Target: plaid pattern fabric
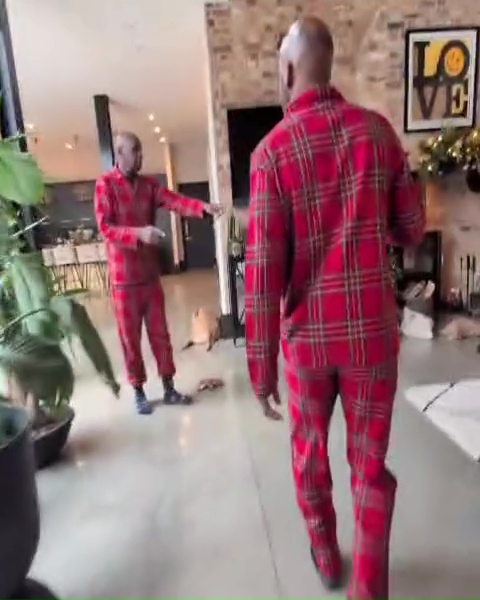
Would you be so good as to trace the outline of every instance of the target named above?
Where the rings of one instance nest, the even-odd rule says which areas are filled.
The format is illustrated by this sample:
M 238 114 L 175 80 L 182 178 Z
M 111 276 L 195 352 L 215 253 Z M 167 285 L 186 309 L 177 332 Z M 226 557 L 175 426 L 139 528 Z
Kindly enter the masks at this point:
M 329 426 L 337 395 L 341 396 L 347 431 L 347 455 L 351 470 L 351 481 L 354 504 L 355 532 L 352 574 L 348 597 L 357 600 L 388 600 L 388 549 L 396 486 L 396 480 L 384 465 L 389 441 L 392 411 L 397 382 L 397 361 L 393 359 L 386 363 L 371 367 L 351 367 L 315 369 L 295 369 L 288 365 L 286 374 L 290 392 L 289 406 L 292 430 L 292 461 L 298 502 L 305 519 L 314 552 L 320 568 L 327 576 L 338 577 L 341 565 L 336 532 L 336 515 L 332 500 L 332 481 L 328 457 L 328 438 Z
M 287 362 L 299 368 L 380 364 L 398 353 L 398 328 L 394 291 L 391 283 L 387 244 L 407 245 L 419 242 L 423 236 L 425 218 L 420 186 L 414 183 L 398 138 L 386 120 L 375 113 L 347 103 L 335 89 L 327 87 L 309 91 L 291 104 L 284 119 L 262 142 L 252 156 L 250 217 L 246 254 L 246 330 L 248 363 L 253 386 L 258 397 L 269 395 L 276 385 L 279 343 L 280 337 Z
M 152 351 L 156 360 L 158 372 L 161 377 L 175 375 L 175 369 L 172 350 L 165 313 L 164 296 L 162 288 L 156 284 L 149 285 L 125 286 L 117 286 L 112 288 L 112 294 L 118 329 L 123 351 L 129 382 L 134 386 L 139 386 L 146 382 L 146 376 L 141 347 L 141 336 L 143 320 L 145 321 L 146 329 Z
M 204 213 L 204 204 L 200 201 L 187 198 L 160 186 L 154 178 L 139 176 L 132 185 L 116 167 L 97 181 L 95 196 L 95 210 L 99 229 L 106 241 L 108 262 L 112 285 L 152 283 L 158 279 L 160 266 L 159 256 L 157 248 L 140 244 L 136 235 L 136 228 L 155 224 L 155 214 L 157 209 L 162 208 L 176 212 L 184 217 L 202 217 Z

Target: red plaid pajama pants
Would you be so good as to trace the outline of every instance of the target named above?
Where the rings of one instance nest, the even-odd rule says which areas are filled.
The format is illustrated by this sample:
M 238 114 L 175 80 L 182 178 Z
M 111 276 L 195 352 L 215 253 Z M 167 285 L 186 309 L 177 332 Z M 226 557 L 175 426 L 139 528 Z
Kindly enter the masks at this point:
M 141 346 L 142 325 L 145 321 L 147 334 L 153 354 L 156 360 L 159 376 L 173 376 L 175 372 L 172 349 L 166 319 L 163 288 L 158 284 L 154 284 L 117 286 L 112 288 L 112 298 L 129 381 L 133 386 L 139 386 L 146 382 L 146 375 Z
M 347 598 L 358 600 L 388 600 L 389 540 L 397 481 L 384 465 L 389 442 L 392 412 L 397 383 L 397 360 L 376 367 L 354 367 L 313 370 L 287 368 L 287 380 L 290 392 L 289 404 L 292 432 L 292 462 L 298 502 L 306 522 L 311 541 L 318 563 L 325 574 L 335 576 L 342 567 L 336 532 L 336 515 L 332 500 L 332 482 L 328 454 L 328 439 L 329 427 L 337 395 L 341 396 L 347 431 L 347 456 L 351 469 L 351 484 L 354 508 L 355 530 L 352 577 Z

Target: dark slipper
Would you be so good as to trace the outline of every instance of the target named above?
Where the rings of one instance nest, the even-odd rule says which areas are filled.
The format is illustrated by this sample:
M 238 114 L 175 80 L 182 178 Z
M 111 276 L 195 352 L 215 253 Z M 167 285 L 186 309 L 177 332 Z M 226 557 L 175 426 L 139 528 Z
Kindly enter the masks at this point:
M 203 391 L 208 390 L 212 391 L 224 386 L 224 384 L 223 380 L 219 379 L 210 378 L 208 379 L 204 379 L 199 382 L 197 389 L 198 393 Z
M 153 409 L 150 403 L 142 390 L 135 390 L 135 402 L 137 414 L 142 415 L 150 415 L 153 413 Z
M 179 393 L 177 390 L 173 389 L 166 392 L 164 396 L 164 404 L 169 405 L 182 405 L 186 406 L 192 404 L 193 400 L 191 396 Z

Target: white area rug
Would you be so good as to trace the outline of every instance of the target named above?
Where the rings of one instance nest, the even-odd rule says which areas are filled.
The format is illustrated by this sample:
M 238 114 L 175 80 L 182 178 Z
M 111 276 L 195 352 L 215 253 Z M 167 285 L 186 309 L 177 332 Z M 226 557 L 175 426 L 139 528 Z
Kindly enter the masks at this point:
M 452 383 L 414 386 L 406 390 L 405 395 L 408 401 L 427 417 L 432 423 L 442 431 L 471 457 L 480 463 L 480 380 L 473 379 Z

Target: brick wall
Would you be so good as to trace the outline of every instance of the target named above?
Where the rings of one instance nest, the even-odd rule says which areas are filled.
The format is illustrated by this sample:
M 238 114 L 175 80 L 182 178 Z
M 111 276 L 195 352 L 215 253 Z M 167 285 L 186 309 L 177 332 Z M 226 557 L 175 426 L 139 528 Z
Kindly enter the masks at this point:
M 403 133 L 404 89 L 404 33 L 406 29 L 452 25 L 467 26 L 480 23 L 480 2 L 473 0 L 231 0 L 227 2 L 207 4 L 205 8 L 209 59 L 212 111 L 214 123 L 214 135 L 209 142 L 215 144 L 213 171 L 217 178 L 219 200 L 227 204 L 232 202 L 226 109 L 234 107 L 252 107 L 277 103 L 277 45 L 279 37 L 300 14 L 314 14 L 325 20 L 331 27 L 335 43 L 334 83 L 349 99 L 381 112 L 393 123 L 410 155 L 414 167 L 416 162 L 418 136 Z M 443 210 L 446 204 L 455 205 L 457 198 L 463 207 L 470 206 L 469 213 L 476 220 L 469 225 L 480 232 L 480 198 L 469 193 L 458 180 L 454 188 L 450 185 L 437 195 L 446 218 L 441 222 L 442 229 L 455 229 L 454 241 L 445 250 L 450 253 L 463 253 L 463 245 L 471 245 L 471 232 L 464 240 L 464 231 L 451 210 Z M 455 282 L 449 275 L 448 285 Z M 480 257 L 480 240 L 477 251 Z

